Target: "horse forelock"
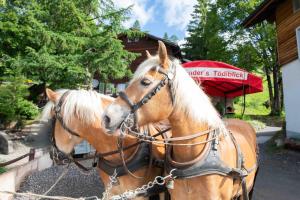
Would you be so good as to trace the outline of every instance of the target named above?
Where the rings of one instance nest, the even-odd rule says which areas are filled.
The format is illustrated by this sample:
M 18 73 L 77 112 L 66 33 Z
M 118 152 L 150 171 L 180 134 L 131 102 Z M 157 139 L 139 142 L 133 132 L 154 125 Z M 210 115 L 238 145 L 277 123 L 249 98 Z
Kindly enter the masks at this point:
M 174 96 L 174 109 L 183 113 L 192 119 L 201 123 L 206 123 L 212 128 L 220 128 L 225 131 L 225 126 L 218 113 L 212 104 L 209 97 L 205 94 L 201 87 L 193 80 L 182 66 L 178 59 L 172 59 L 170 67 L 174 67 L 175 75 L 171 89 Z M 146 75 L 153 67 L 159 65 L 159 56 L 153 56 L 142 63 L 137 69 L 130 84 L 136 80 L 140 79 Z
M 151 56 L 153 57 L 149 58 L 140 64 L 135 72 L 133 77 L 130 82 L 130 84 L 136 80 L 140 79 L 146 75 L 153 67 L 159 66 L 159 58 L 156 54 L 156 56 Z

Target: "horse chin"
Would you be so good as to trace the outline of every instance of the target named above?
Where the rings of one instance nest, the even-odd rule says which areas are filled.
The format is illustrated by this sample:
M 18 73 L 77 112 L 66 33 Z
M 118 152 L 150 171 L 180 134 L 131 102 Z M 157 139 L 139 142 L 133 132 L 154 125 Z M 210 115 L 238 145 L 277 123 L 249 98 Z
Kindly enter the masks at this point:
M 111 127 L 106 127 L 104 132 L 108 135 L 111 136 L 119 136 L 120 134 L 120 130 L 119 132 L 118 126 L 115 126 Z

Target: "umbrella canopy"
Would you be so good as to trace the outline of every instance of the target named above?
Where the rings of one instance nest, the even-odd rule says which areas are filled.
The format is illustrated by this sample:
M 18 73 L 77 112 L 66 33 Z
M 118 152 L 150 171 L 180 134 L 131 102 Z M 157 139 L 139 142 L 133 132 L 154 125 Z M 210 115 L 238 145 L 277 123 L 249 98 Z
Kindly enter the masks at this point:
M 211 96 L 218 96 L 222 97 L 231 98 L 244 95 L 244 93 L 247 94 L 255 93 L 263 91 L 262 78 L 259 77 L 244 70 L 228 64 L 222 62 L 203 60 L 199 61 L 193 61 L 182 64 L 186 70 L 193 79 L 200 85 L 201 85 L 206 93 Z

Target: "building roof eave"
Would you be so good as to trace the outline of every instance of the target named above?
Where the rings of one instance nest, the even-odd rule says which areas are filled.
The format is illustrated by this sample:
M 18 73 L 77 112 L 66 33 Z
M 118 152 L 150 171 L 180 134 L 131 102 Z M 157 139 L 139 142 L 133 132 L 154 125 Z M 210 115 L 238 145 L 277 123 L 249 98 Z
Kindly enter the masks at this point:
M 271 21 L 275 21 L 275 13 L 274 11 L 279 3 L 283 2 L 285 0 L 264 0 L 246 19 L 242 22 L 242 26 L 246 28 L 248 28 L 252 26 L 265 20 Z

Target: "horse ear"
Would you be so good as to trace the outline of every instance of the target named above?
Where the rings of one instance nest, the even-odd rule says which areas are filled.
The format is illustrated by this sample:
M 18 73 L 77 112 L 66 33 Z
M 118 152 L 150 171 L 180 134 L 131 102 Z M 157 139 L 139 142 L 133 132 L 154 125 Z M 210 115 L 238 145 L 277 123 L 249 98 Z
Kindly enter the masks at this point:
M 150 51 L 146 50 L 146 55 L 148 59 L 152 57 L 152 55 L 148 52 Z
M 46 88 L 46 94 L 50 101 L 55 102 L 58 100 L 58 94 L 52 90 L 48 88 Z
M 160 61 L 161 66 L 166 69 L 168 68 L 168 64 L 169 60 L 168 58 L 167 51 L 165 44 L 161 41 L 158 41 L 159 45 L 158 49 L 158 53 Z

